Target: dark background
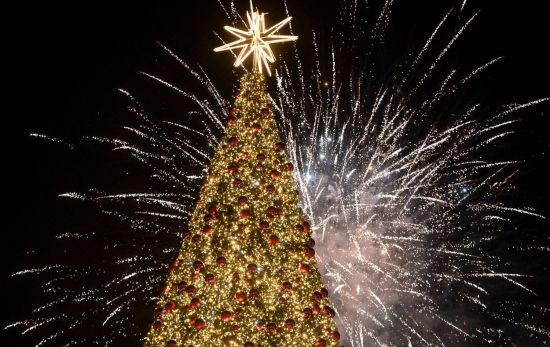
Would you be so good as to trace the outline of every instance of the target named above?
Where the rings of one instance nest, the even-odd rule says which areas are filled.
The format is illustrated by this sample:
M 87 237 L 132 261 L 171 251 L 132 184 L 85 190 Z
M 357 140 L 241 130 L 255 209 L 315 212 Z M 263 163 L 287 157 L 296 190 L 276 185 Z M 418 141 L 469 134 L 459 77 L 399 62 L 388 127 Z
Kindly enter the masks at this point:
M 30 138 L 31 131 L 75 141 L 82 135 L 94 134 L 116 124 L 113 114 L 122 101 L 115 90 L 120 87 L 146 97 L 159 111 L 158 116 L 177 120 L 180 115 L 162 107 L 163 103 L 177 103 L 175 93 L 141 77 L 138 71 L 157 72 L 184 87 L 188 86 L 185 75 L 168 60 L 155 41 L 160 41 L 192 65 L 200 63 L 225 95 L 229 96 L 236 78 L 231 72 L 232 59 L 229 54 L 219 55 L 211 51 L 219 42 L 212 30 L 220 33 L 227 21 L 215 0 L 181 1 L 176 4 L 101 4 L 97 2 L 67 2 L 24 4 L 3 11 L 3 58 L 8 58 L 3 67 L 2 140 L 4 180 L 2 238 L 2 271 L 0 275 L 5 302 L 2 325 L 24 316 L 36 300 L 37 288 L 32 282 L 13 282 L 8 275 L 29 265 L 26 251 L 37 248 L 48 248 L 52 236 L 66 229 L 88 231 L 102 224 L 96 212 L 76 207 L 57 198 L 60 192 L 83 191 L 92 186 L 115 186 L 119 180 L 140 182 L 126 166 L 124 159 L 115 157 L 105 158 L 105 153 L 71 151 L 65 146 Z M 509 1 L 469 0 L 464 11 L 465 18 L 480 9 L 480 15 L 444 63 L 454 66 L 477 66 L 500 54 L 506 57 L 503 62 L 483 75 L 484 82 L 477 90 L 486 104 L 523 102 L 549 96 L 548 79 L 550 75 L 550 24 L 543 0 Z M 514 183 L 519 189 L 518 199 L 527 202 L 543 215 L 550 215 L 546 205 L 549 140 L 546 124 L 550 109 L 545 105 L 522 113 L 523 122 L 518 126 L 506 154 L 511 159 L 525 160 L 521 173 Z M 449 8 L 460 8 L 461 1 L 426 1 L 396 1 L 387 51 L 381 53 L 387 60 L 388 66 L 402 58 L 402 47 L 419 47 Z M 309 44 L 310 28 L 323 29 L 327 20 L 333 13 L 330 6 L 314 0 L 288 0 L 295 19 L 295 30 L 305 47 Z M 537 273 L 531 284 L 538 292 L 549 291 L 548 261 L 529 259 L 516 267 Z M 268 0 L 255 3 L 275 18 L 283 17 L 281 1 Z M 525 228 L 536 228 L 541 242 L 548 244 L 548 223 L 541 221 Z M 1 341 L 13 341 L 13 345 L 26 345 L 14 331 L 3 331 Z M 533 237 L 533 230 L 525 232 L 525 238 Z M 548 297 L 543 295 L 538 302 L 543 305 Z M 239 9 L 241 13 L 246 9 L 246 1 Z

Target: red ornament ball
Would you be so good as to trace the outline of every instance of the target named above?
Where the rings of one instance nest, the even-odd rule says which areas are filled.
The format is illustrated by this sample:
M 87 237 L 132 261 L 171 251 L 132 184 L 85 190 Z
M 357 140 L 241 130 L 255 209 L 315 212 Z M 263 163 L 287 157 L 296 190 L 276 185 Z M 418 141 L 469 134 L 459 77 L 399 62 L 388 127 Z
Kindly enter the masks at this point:
M 333 330 L 331 333 L 331 337 L 334 342 L 335 342 L 339 341 L 341 336 L 340 337 L 340 333 L 336 330 Z
M 218 210 L 216 204 L 212 204 L 208 206 L 208 212 L 209 214 L 214 216 L 217 212 Z
M 317 303 L 313 303 L 312 306 L 312 310 L 314 314 L 319 314 L 321 313 L 321 309 L 319 305 Z
M 310 266 L 307 264 L 303 263 L 301 264 L 300 264 L 299 268 L 299 272 L 304 273 L 302 274 L 306 274 L 309 273 L 310 269 Z
M 290 329 L 288 330 L 292 330 L 295 326 L 295 321 L 292 319 L 287 319 L 285 322 L 285 328 Z
M 280 178 L 280 172 L 276 170 L 272 170 L 270 173 L 271 178 L 274 180 L 276 180 Z
M 326 288 L 322 288 L 320 291 L 321 295 L 325 298 L 328 298 L 329 297 L 329 293 L 327 289 Z
M 229 111 L 229 113 L 231 116 L 235 116 L 237 113 L 237 108 L 235 107 L 231 107 Z
M 277 209 L 273 206 L 270 206 L 266 211 L 266 215 L 270 218 L 274 218 L 277 213 Z
M 290 292 L 292 289 L 292 284 L 290 282 L 284 281 L 286 282 L 283 282 L 281 286 L 282 290 L 286 292 Z
M 266 155 L 262 153 L 261 153 L 257 155 L 256 158 L 259 162 L 262 162 L 266 159 Z
M 196 297 L 191 300 L 190 305 L 193 309 L 195 309 L 199 308 L 202 304 L 202 300 L 200 298 L 196 298 Z
M 194 270 L 196 271 L 200 271 L 204 268 L 204 264 L 199 260 L 195 260 L 197 261 L 194 261 L 192 265 Z
M 329 306 L 324 306 L 323 309 L 324 314 L 330 317 L 334 317 L 335 316 L 335 312 L 334 309 L 333 309 Z
M 235 301 L 241 303 L 245 301 L 246 301 L 247 298 L 246 293 L 242 292 L 237 292 L 234 297 Z
M 236 137 L 231 137 L 228 141 L 229 144 L 233 146 L 237 145 L 239 142 L 238 138 Z
M 317 347 L 326 347 L 327 345 L 326 341 L 323 339 L 319 338 L 317 341 Z
M 182 281 L 178 283 L 176 287 L 178 291 L 185 291 L 185 290 L 187 287 L 187 282 L 183 281 Z
M 218 266 L 223 267 L 227 264 L 227 261 L 225 257 L 221 256 L 217 258 L 216 263 Z
M 240 198 L 239 196 L 238 203 L 241 205 L 246 205 L 248 202 L 248 198 L 245 196 L 241 196 Z
M 235 188 L 239 188 L 243 186 L 244 184 L 244 183 L 241 179 L 237 178 L 235 178 L 233 182 L 233 185 Z
M 261 131 L 262 128 L 260 124 L 259 123 L 255 123 L 250 126 L 250 130 L 254 132 L 257 132 Z
M 304 251 L 305 255 L 309 258 L 313 258 L 315 255 L 315 253 L 314 249 L 306 245 L 305 247 L 304 245 Z
M 311 309 L 309 308 L 304 308 L 302 311 L 302 313 L 303 317 L 307 319 L 308 318 L 312 317 L 313 313 Z
M 170 340 L 166 342 L 165 346 L 168 347 L 179 347 L 179 346 L 176 341 L 172 340 Z
M 237 173 L 237 166 L 232 164 L 227 166 L 227 171 L 229 174 L 233 174 Z
M 157 320 L 158 321 L 156 321 L 152 324 L 152 328 L 156 331 L 157 331 L 161 330 L 162 326 L 162 322 Z
M 221 320 L 224 322 L 228 322 L 232 320 L 233 318 L 233 314 L 229 311 L 223 311 L 220 316 L 221 316 Z
M 237 122 L 237 118 L 234 116 L 230 116 L 228 119 L 228 123 L 231 125 L 236 123 Z
M 194 323 L 194 326 L 197 331 L 199 331 L 206 328 L 207 326 L 206 322 L 204 320 L 200 319 L 196 319 Z
M 240 216 L 242 219 L 246 219 L 247 220 L 251 218 L 251 214 L 250 210 L 245 209 L 240 212 Z
M 188 295 L 192 296 L 192 295 L 196 294 L 197 290 L 196 286 L 190 285 L 186 287 L 185 291 Z
M 321 293 L 316 291 L 312 294 L 311 299 L 314 302 L 319 302 L 323 297 Z
M 279 142 L 274 145 L 274 149 L 278 152 L 285 150 L 283 149 L 285 148 L 283 143 Z
M 248 264 L 247 269 L 248 272 L 252 274 L 255 274 L 257 271 L 257 265 L 255 264 Z
M 302 221 L 302 223 L 301 223 L 305 232 L 309 232 L 311 228 L 309 223 L 306 221 Z
M 170 302 L 166 304 L 164 308 L 164 312 L 167 313 L 173 312 L 176 308 L 177 307 L 176 303 L 172 302 Z
M 276 323 L 268 323 L 266 326 L 266 330 L 268 333 L 273 334 L 277 332 L 277 328 L 275 324 Z
M 212 274 L 206 274 L 205 277 L 205 283 L 211 285 L 215 283 L 215 276 Z
M 276 191 L 275 187 L 273 185 L 270 185 L 266 186 L 266 191 L 270 194 L 274 194 Z
M 249 296 L 251 299 L 255 299 L 259 297 L 259 292 L 258 290 L 253 288 L 254 289 L 250 289 L 249 294 Z
M 268 240 L 269 244 L 273 246 L 277 246 L 280 242 L 279 238 L 275 235 L 271 235 Z
M 261 230 L 265 230 L 269 229 L 269 222 L 265 221 L 260 222 L 260 226 L 259 224 Z

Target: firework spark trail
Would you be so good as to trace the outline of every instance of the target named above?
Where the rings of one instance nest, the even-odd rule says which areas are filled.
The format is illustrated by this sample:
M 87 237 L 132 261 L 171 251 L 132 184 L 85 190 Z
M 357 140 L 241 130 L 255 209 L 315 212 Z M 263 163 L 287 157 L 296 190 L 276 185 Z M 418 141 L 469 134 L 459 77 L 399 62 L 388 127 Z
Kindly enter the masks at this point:
M 463 207 L 476 214 L 478 220 L 493 220 L 496 224 L 483 227 L 486 232 L 496 235 L 502 227 L 499 223 L 509 219 L 495 215 L 493 211 L 512 212 L 543 218 L 540 214 L 525 209 L 483 203 L 495 197 L 495 192 L 481 190 L 487 185 L 496 186 L 509 180 L 498 181 L 498 176 L 506 166 L 518 164 L 518 161 L 491 162 L 470 160 L 484 147 L 513 133 L 506 128 L 518 120 L 497 121 L 503 116 L 545 102 L 546 98 L 510 107 L 484 123 L 472 120 L 478 105 L 474 105 L 455 120 L 456 124 L 444 130 L 430 132 L 419 141 L 410 137 L 411 127 L 429 123 L 430 110 L 441 105 L 441 100 L 453 93 L 490 66 L 502 59 L 498 57 L 473 70 L 454 84 L 449 83 L 456 71 L 450 72 L 430 99 L 426 99 L 419 110 L 409 106 L 406 98 L 393 105 L 390 87 L 382 88 L 370 103 L 371 110 L 354 108 L 347 120 L 333 115 L 351 112 L 341 109 L 333 55 L 328 61 L 332 68 L 327 75 L 332 81 L 329 91 L 317 90 L 314 85 L 306 92 L 312 105 L 306 105 L 292 82 L 296 80 L 286 64 L 283 74 L 277 76 L 276 108 L 281 114 L 290 157 L 301 171 L 296 179 L 303 198 L 304 210 L 316 224 L 319 260 L 324 268 L 324 277 L 335 294 L 341 330 L 346 332 L 347 342 L 354 346 L 368 345 L 367 340 L 380 345 L 443 344 L 454 339 L 475 339 L 490 341 L 480 329 L 457 325 L 460 317 L 443 317 L 437 314 L 442 304 L 432 299 L 430 294 L 436 288 L 452 287 L 452 282 L 459 282 L 484 294 L 490 294 L 484 287 L 464 278 L 471 277 L 502 277 L 519 288 L 529 291 L 527 287 L 506 275 L 490 270 L 498 267 L 498 260 L 482 251 L 483 239 L 468 238 L 442 248 L 447 238 L 463 229 Z M 425 80 L 433 74 L 438 64 L 477 15 L 476 13 L 462 26 L 414 85 L 413 92 L 421 90 Z M 378 337 L 379 326 L 385 319 L 363 320 L 361 312 L 375 312 L 376 316 L 387 316 L 386 307 L 393 307 L 392 334 L 401 331 L 401 337 Z M 449 16 L 449 11 L 439 24 L 404 75 L 412 78 L 414 69 Z M 415 324 L 432 314 L 458 334 L 436 335 L 429 325 L 440 326 L 435 323 Z M 484 300 L 464 287 L 458 295 L 486 309 Z M 413 224 L 430 236 L 432 240 L 414 237 Z M 309 122 L 293 121 L 303 118 L 304 109 L 316 110 Z M 347 82 L 340 74 L 338 83 L 361 86 L 364 81 L 354 79 Z M 452 187 L 466 186 L 477 179 L 482 180 L 463 192 L 452 191 Z M 388 293 L 389 285 L 398 287 L 403 296 L 395 297 Z M 322 81 L 321 69 L 317 61 L 315 80 Z M 425 255 L 432 248 L 441 254 L 429 259 Z M 360 295 L 361 288 L 365 288 L 364 300 L 349 300 Z M 369 220 L 370 228 L 361 228 L 361 219 Z M 353 95 L 354 100 L 373 98 L 367 95 Z M 327 145 L 329 138 L 340 138 L 339 143 Z M 360 179 L 353 179 L 356 171 L 364 173 Z M 382 242 L 388 235 L 395 240 L 391 243 Z M 405 293 L 415 293 L 418 299 L 410 299 Z M 383 197 L 391 198 L 392 204 L 385 203 Z M 402 223 L 407 220 L 416 220 L 414 224 Z M 339 128 L 335 126 L 337 121 L 345 124 Z M 431 270 L 446 264 L 443 270 Z M 377 259 L 378 265 L 366 259 Z M 377 301 L 366 298 L 375 295 Z M 444 284 L 439 283 L 439 278 L 444 278 Z M 420 310 L 409 310 L 416 305 Z M 317 43 L 314 50 L 318 54 Z
M 276 91 L 271 95 L 290 159 L 298 170 L 294 174 L 302 199 L 302 208 L 312 222 L 320 269 L 331 294 L 345 346 L 440 346 L 467 341 L 487 344 L 512 342 L 510 335 L 489 327 L 467 324 L 467 318 L 445 309 L 451 301 L 462 311 L 493 318 L 536 334 L 534 342 L 550 337 L 547 328 L 536 325 L 534 319 L 509 317 L 509 309 L 547 315 L 549 309 L 504 303 L 500 311 L 495 310 L 489 299 L 493 293 L 487 280 L 502 280 L 532 295 L 532 291 L 521 282 L 525 275 L 504 271 L 499 258 L 484 249 L 514 217 L 510 213 L 537 218 L 545 218 L 529 208 L 504 205 L 497 197 L 516 173 L 517 161 L 492 161 L 481 159 L 489 144 L 507 137 L 518 120 L 506 118 L 514 113 L 547 102 L 548 98 L 506 106 L 485 121 L 477 121 L 480 104 L 466 105 L 447 123 L 437 128 L 432 114 L 444 110 L 445 100 L 503 57 L 495 58 L 460 77 L 454 68 L 437 75 L 442 60 L 477 15 L 470 16 L 425 70 L 419 68 L 431 52 L 434 41 L 452 19 L 453 10 L 444 15 L 418 52 L 409 54 L 413 60 L 396 73 L 396 85 L 380 84 L 373 75 L 376 65 L 354 66 L 359 72 L 351 74 L 343 66 L 335 43 L 324 58 L 314 31 L 312 44 L 315 58 L 311 75 L 304 70 L 298 48 L 274 71 Z M 116 344 L 117 339 L 142 333 L 132 321 L 135 311 L 153 303 L 165 276 L 169 256 L 174 255 L 181 241 L 181 228 L 192 211 L 193 189 L 203 179 L 197 172 L 205 169 L 223 131 L 222 119 L 229 104 L 200 65 L 197 71 L 161 42 L 157 44 L 202 87 L 207 97 L 200 97 L 148 72 L 140 73 L 192 101 L 197 108 L 187 114 L 205 119 L 201 130 L 174 122 L 153 120 L 129 91 L 119 90 L 129 101 L 128 111 L 138 118 L 122 127 L 129 138 L 86 137 L 91 141 L 125 151 L 151 171 L 151 178 L 162 187 L 158 193 L 105 193 L 94 189 L 87 193 L 66 193 L 59 196 L 98 204 L 102 212 L 126 222 L 134 233 L 129 239 L 108 240 L 100 261 L 77 269 L 61 264 L 18 271 L 14 276 L 44 276 L 42 290 L 54 296 L 34 310 L 34 319 L 17 322 L 7 327 L 24 327 L 23 334 L 56 324 L 60 328 L 39 340 L 38 345 Z M 358 1 L 344 2 L 340 20 L 354 33 L 369 32 L 367 57 L 384 39 L 395 1 L 384 1 L 371 29 L 364 30 Z M 226 5 L 219 0 L 223 13 L 233 21 L 241 19 L 233 1 Z M 106 328 L 104 337 L 83 337 L 79 333 L 91 325 Z M 74 316 L 56 315 L 68 302 L 80 305 Z M 85 280 L 98 286 L 76 289 L 70 284 Z M 426 81 L 433 77 L 442 77 L 438 86 L 428 89 Z M 525 245 L 516 249 L 549 251 L 549 247 Z M 37 134 L 31 136 L 56 142 L 63 140 Z M 354 42 L 343 33 L 337 33 L 343 42 Z M 109 263 L 110 271 L 106 273 L 101 262 Z M 95 235 L 84 237 L 59 237 L 87 240 Z M 284 11 L 290 16 L 289 6 L 283 1 Z M 477 227 L 482 234 L 468 231 Z M 60 235 L 80 235 L 72 231 Z M 423 91 L 426 99 L 417 99 Z

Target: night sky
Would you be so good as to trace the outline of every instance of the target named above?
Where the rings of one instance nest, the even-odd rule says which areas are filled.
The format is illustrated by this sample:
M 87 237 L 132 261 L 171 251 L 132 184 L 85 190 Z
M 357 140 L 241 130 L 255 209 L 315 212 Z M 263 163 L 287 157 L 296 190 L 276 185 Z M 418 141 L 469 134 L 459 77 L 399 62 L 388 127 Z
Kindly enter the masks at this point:
M 237 79 L 231 68 L 232 60 L 230 54 L 216 54 L 211 51 L 220 43 L 213 31 L 220 33 L 227 20 L 215 0 L 160 5 L 152 4 L 102 5 L 96 2 L 42 2 L 38 5 L 24 4 L 3 11 L 6 41 L 2 55 L 9 60 L 3 64 L 4 75 L 3 130 L 3 168 L 7 192 L 4 197 L 2 236 L 2 288 L 4 292 L 4 313 L 0 319 L 1 327 L 25 316 L 36 303 L 40 288 L 30 280 L 15 280 L 8 278 L 11 273 L 34 264 L 26 253 L 30 249 L 51 249 L 52 258 L 57 250 L 52 241 L 53 237 L 64 230 L 88 232 L 111 225 L 93 207 L 59 199 L 56 195 L 69 191 L 85 191 L 90 187 L 116 187 L 121 181 L 138 191 L 144 191 L 142 176 L 133 172 L 129 159 L 111 154 L 104 148 L 84 146 L 82 150 L 70 150 L 65 146 L 31 138 L 28 134 L 36 132 L 78 143 L 80 137 L 108 131 L 117 126 L 116 112 L 125 105 L 116 88 L 131 90 L 161 119 L 182 120 L 177 111 L 187 106 L 177 95 L 140 75 L 139 71 L 158 73 L 185 87 L 193 88 L 185 75 L 162 51 L 156 42 L 163 43 L 192 65 L 201 64 L 225 96 L 231 95 Z M 479 65 L 496 56 L 506 57 L 498 66 L 484 73 L 468 98 L 477 98 L 488 105 L 522 102 L 550 96 L 548 81 L 550 77 L 550 24 L 543 0 L 505 1 L 469 0 L 463 15 L 468 16 L 480 9 L 480 16 L 462 38 L 445 63 L 459 68 Z M 517 198 L 546 216 L 550 215 L 546 202 L 550 144 L 546 119 L 550 116 L 550 107 L 546 104 L 521 113 L 523 120 L 504 149 L 507 159 L 526 161 L 514 183 L 518 190 Z M 418 47 L 450 7 L 460 8 L 461 1 L 397 1 L 385 51 L 378 54 L 388 67 L 408 53 L 403 47 Z M 306 51 L 310 45 L 311 28 L 326 34 L 326 23 L 333 13 L 330 6 L 314 0 L 288 0 L 294 20 L 294 29 Z M 550 306 L 550 260 L 537 254 L 512 260 L 517 271 L 534 274 L 534 278 L 523 281 L 541 295 L 532 302 Z M 535 238 L 548 247 L 548 222 L 526 220 L 516 235 L 503 238 L 503 242 L 514 242 L 521 238 Z M 259 1 L 255 3 L 273 19 L 285 16 L 280 0 Z M 2 345 L 30 346 L 32 339 L 20 338 L 16 330 L 1 332 Z M 147 327 L 150 311 L 136 313 L 136 319 L 142 319 Z M 81 251 L 90 252 L 101 245 L 91 245 Z M 247 1 L 242 1 L 240 12 L 245 11 Z M 47 264 L 47 253 L 42 261 Z

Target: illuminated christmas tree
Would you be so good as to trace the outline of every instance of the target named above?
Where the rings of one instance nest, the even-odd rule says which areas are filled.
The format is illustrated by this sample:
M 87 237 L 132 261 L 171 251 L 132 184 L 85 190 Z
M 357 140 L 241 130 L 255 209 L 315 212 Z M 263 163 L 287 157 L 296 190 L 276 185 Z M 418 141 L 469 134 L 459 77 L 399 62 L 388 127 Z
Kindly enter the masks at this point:
M 229 117 L 226 132 L 218 146 L 202 189 L 201 195 L 184 236 L 183 245 L 178 257 L 171 268 L 166 287 L 158 303 L 153 324 L 146 341 L 145 346 L 263 346 L 339 346 L 339 334 L 332 318 L 336 312 L 331 308 L 316 265 L 314 243 L 310 236 L 310 226 L 299 207 L 299 198 L 292 175 L 293 165 L 288 160 L 279 138 L 268 95 L 263 70 L 270 74 L 268 63 L 275 60 L 269 44 L 294 40 L 298 37 L 275 34 L 291 19 L 288 18 L 269 29 L 265 28 L 265 15 L 251 9 L 247 15 L 249 26 L 246 31 L 226 27 L 238 40 L 215 50 L 242 49 L 234 65 L 239 66 L 248 56 L 253 55 L 253 72 L 243 76 L 240 82 L 240 90 Z

